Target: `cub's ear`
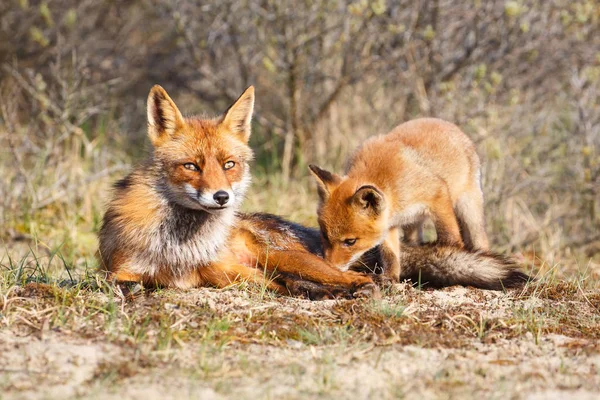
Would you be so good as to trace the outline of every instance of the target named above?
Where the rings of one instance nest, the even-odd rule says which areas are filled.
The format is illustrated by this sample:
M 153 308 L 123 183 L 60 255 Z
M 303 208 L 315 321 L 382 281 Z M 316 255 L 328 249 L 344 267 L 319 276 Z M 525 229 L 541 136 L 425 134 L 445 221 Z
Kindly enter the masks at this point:
M 352 198 L 352 204 L 356 207 L 363 211 L 365 211 L 374 215 L 378 215 L 382 213 L 386 206 L 384 196 L 382 192 L 374 186 L 370 185 L 362 185 L 355 193 Z
M 315 178 L 317 182 L 318 186 L 317 186 L 319 197 L 321 202 L 325 202 L 329 197 L 332 191 L 341 183 L 342 179 L 339 175 L 330 172 L 322 169 L 314 164 L 310 164 L 309 168 L 312 174 Z
M 163 88 L 158 85 L 154 85 L 151 90 L 148 97 L 147 104 L 148 134 L 154 146 L 159 146 L 173 137 L 176 133 L 183 125 L 183 117 L 176 105 Z
M 222 125 L 238 136 L 244 143 L 247 143 L 251 134 L 251 119 L 253 114 L 254 104 L 254 87 L 250 85 L 242 94 L 228 109 L 223 116 Z

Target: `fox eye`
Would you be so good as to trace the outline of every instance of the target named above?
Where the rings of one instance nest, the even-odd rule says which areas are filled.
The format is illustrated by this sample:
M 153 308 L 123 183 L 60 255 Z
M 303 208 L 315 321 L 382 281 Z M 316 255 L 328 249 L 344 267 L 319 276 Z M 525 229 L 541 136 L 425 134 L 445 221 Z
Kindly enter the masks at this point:
M 185 168 L 192 171 L 200 171 L 200 169 L 196 164 L 192 163 L 186 163 L 182 165 L 185 167 L 183 168 Z
M 235 166 L 235 162 L 233 161 L 227 161 L 223 166 L 224 169 L 227 170 L 228 170 L 234 167 Z
M 344 245 L 348 247 L 354 246 L 353 245 L 356 243 L 357 239 L 355 238 L 351 238 L 353 239 L 345 239 L 343 242 Z

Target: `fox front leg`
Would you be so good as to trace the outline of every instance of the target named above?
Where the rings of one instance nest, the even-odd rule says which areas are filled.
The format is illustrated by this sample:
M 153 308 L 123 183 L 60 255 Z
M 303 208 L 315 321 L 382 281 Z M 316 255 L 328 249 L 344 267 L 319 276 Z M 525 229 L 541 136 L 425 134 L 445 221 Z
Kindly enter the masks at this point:
M 401 271 L 401 267 L 399 258 L 400 252 L 400 231 L 397 227 L 390 230 L 384 242 L 380 247 L 381 261 L 383 265 L 383 272 L 380 280 L 382 283 L 386 281 L 388 282 L 395 283 L 399 282 Z
M 448 189 L 445 187 L 444 189 L 437 192 L 437 196 L 432 199 L 428 205 L 430 216 L 432 219 L 436 230 L 437 238 L 437 243 L 441 245 L 452 245 L 461 248 L 465 245 L 462 240 L 457 218 L 455 213 Z

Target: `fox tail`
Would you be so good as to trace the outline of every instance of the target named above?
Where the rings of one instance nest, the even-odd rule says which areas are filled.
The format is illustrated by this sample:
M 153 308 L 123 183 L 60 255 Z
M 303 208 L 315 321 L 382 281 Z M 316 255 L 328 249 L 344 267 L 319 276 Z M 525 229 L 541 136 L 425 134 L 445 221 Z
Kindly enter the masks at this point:
M 401 250 L 400 262 L 402 266 L 401 279 L 409 279 L 426 287 L 433 287 L 437 288 L 454 285 L 472 286 L 484 289 L 499 290 L 521 287 L 526 283 L 535 279 L 521 271 L 520 264 L 508 257 L 488 251 L 477 251 L 471 252 L 458 248 L 447 246 L 426 245 L 417 247 L 403 246 Z

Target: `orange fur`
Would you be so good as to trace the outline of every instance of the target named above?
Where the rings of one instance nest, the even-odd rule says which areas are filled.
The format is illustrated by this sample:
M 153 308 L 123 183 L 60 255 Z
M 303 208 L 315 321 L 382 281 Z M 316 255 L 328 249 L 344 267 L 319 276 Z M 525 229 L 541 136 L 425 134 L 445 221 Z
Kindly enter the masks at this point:
M 148 96 L 148 135 L 154 147 L 153 155 L 127 177 L 116 184 L 114 197 L 108 207 L 100 233 L 100 255 L 103 266 L 114 280 L 142 282 L 147 285 L 183 288 L 206 286 L 224 287 L 236 282 L 245 281 L 261 284 L 281 294 L 301 295 L 312 298 L 335 297 L 351 297 L 357 294 L 375 294 L 377 290 L 369 276 L 355 272 L 341 272 L 310 252 L 308 242 L 295 234 L 292 224 L 268 216 L 254 217 L 237 214 L 250 180 L 249 163 L 254 155 L 248 145 L 255 90 L 250 86 L 222 116 L 212 119 L 184 118 L 173 101 L 161 87 L 155 85 Z M 298 228 L 298 235 L 304 234 L 303 228 Z

